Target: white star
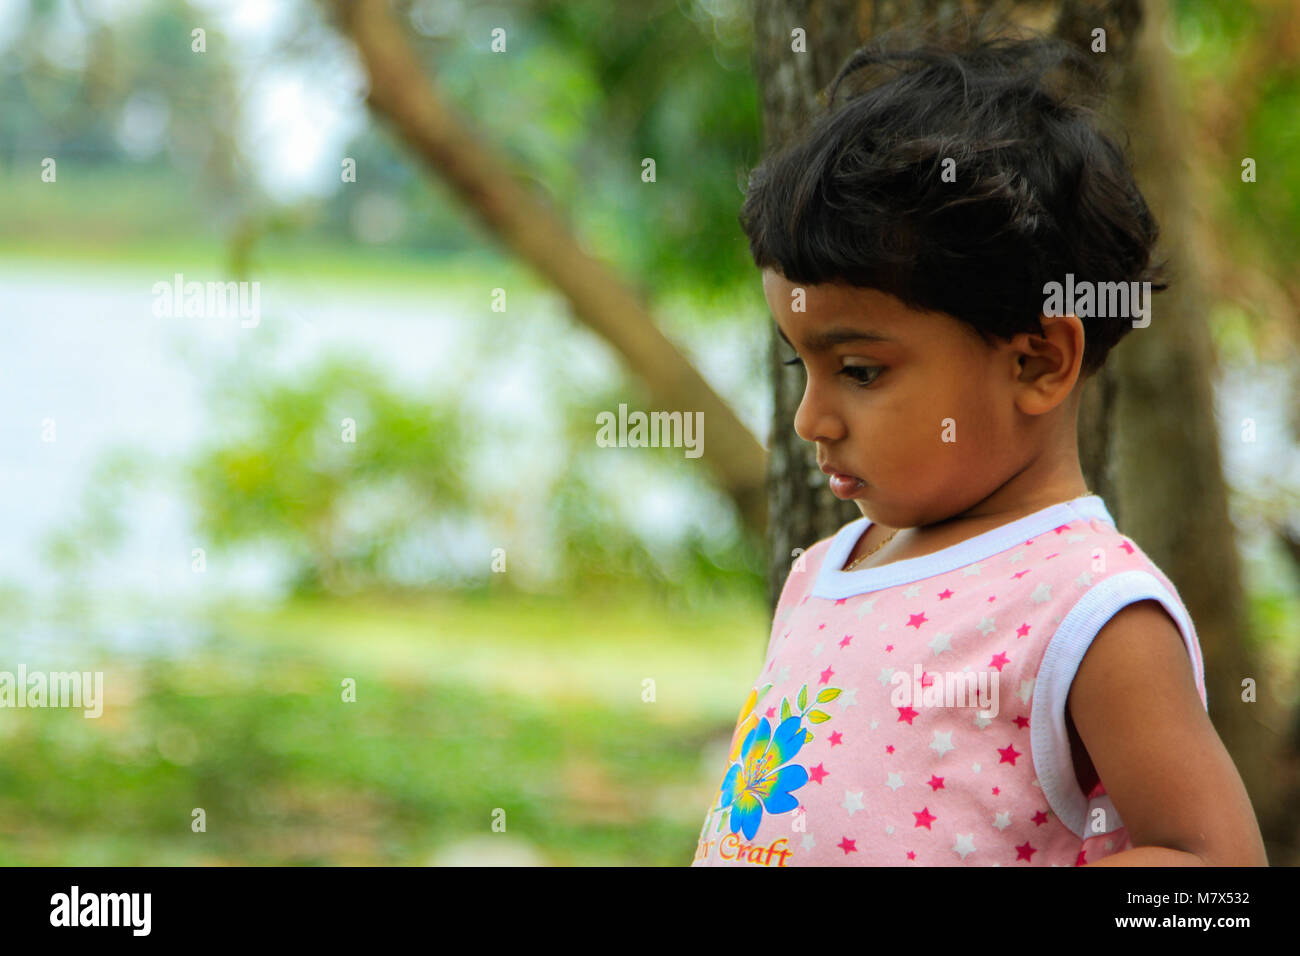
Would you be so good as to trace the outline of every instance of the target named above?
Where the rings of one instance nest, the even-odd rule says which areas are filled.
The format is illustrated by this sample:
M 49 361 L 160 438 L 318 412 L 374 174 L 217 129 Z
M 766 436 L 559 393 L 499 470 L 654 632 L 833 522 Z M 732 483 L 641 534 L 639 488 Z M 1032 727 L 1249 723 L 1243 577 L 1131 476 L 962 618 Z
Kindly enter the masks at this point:
M 1032 785 L 1037 788 L 1041 789 L 1041 785 L 1036 777 L 1032 781 Z
M 874 609 L 874 605 L 878 597 L 873 597 L 863 601 L 857 607 L 855 613 L 860 620 L 865 614 L 873 613 Z
M 982 730 L 994 721 L 990 718 L 981 716 L 977 710 L 974 719 L 975 726 L 979 729 Z
M 950 642 L 952 635 L 948 633 L 939 632 L 928 644 L 934 654 L 938 655 L 951 649 Z
M 981 766 L 978 762 L 972 765 L 972 770 L 975 774 L 981 772 Z
M 1031 599 L 1036 603 L 1043 603 L 1051 599 L 1051 587 L 1045 583 L 1040 583 L 1031 594 Z
M 852 706 L 857 706 L 856 698 L 857 687 L 843 691 L 839 697 L 838 702 L 842 712 Z
M 984 616 L 976 627 L 986 635 L 993 630 L 995 626 L 992 618 L 988 616 Z
M 973 842 L 973 833 L 971 834 L 956 834 L 956 844 L 951 848 L 964 860 L 966 855 L 975 851 L 976 848 Z
M 982 563 L 977 563 L 967 567 L 963 571 L 963 576 L 979 575 L 981 573 Z
M 891 677 L 894 672 L 894 668 L 883 668 L 879 677 L 879 682 L 883 685 L 888 685 L 891 681 Z
M 847 790 L 845 792 L 845 798 L 842 806 L 848 812 L 850 817 L 856 812 L 865 809 L 862 802 L 863 792 L 853 793 Z
M 938 752 L 940 758 L 949 751 L 955 749 L 951 741 L 952 731 L 941 733 L 934 730 L 934 738 L 929 746 Z
M 873 719 L 870 725 L 870 729 L 875 730 L 878 726 L 879 720 Z
M 818 642 L 814 647 L 812 652 L 814 657 L 819 656 L 824 648 L 824 642 Z
M 1086 536 L 1078 533 L 1074 533 L 1067 535 L 1066 543 L 1075 543 L 1081 541 L 1086 540 Z
M 806 850 L 812 849 L 815 845 L 815 840 L 813 834 L 807 832 L 802 839 L 802 848 Z
M 1024 550 L 1020 549 L 1009 556 L 1007 563 L 1016 563 L 1024 560 Z
M 886 786 L 895 791 L 903 785 L 901 774 L 897 772 L 891 772 L 887 777 Z
M 920 584 L 914 585 L 906 589 L 902 592 L 902 596 L 908 598 L 914 598 L 920 595 Z
M 998 812 L 992 825 L 1001 831 L 1010 825 L 1010 817 L 1008 812 Z
M 887 835 L 892 835 L 894 831 L 895 827 L 893 825 L 889 825 L 885 827 L 885 831 Z
M 1082 587 L 1086 587 L 1090 586 L 1092 582 L 1091 575 L 1088 571 L 1083 571 L 1073 582 Z
M 778 672 L 778 682 L 783 682 L 788 681 L 790 674 L 790 669 L 788 665 L 785 665 L 780 668 Z
M 1035 679 L 1022 680 L 1020 684 L 1020 688 L 1017 695 L 1023 702 L 1027 704 L 1033 692 Z
M 877 630 L 882 631 L 889 629 L 890 625 L 887 623 L 882 622 Z

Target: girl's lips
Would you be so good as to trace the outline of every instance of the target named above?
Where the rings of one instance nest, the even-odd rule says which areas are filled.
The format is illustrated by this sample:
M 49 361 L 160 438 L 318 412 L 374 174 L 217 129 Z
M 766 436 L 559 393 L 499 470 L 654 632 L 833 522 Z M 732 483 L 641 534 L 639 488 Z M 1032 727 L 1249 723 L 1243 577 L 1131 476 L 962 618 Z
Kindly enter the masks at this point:
M 832 492 L 839 498 L 845 500 L 853 498 L 865 485 L 862 480 L 854 476 L 831 472 L 829 482 Z

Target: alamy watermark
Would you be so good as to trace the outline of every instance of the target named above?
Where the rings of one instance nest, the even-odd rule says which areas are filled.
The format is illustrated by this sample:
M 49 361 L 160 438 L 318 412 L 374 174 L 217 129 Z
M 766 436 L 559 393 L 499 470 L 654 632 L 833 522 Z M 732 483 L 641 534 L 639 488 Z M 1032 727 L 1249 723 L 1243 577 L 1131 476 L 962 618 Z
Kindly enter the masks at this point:
M 895 707 L 981 707 L 978 715 L 982 718 L 995 718 L 999 710 L 999 671 L 925 672 L 919 664 L 914 664 L 911 680 L 905 670 L 895 670 L 889 681 L 896 686 L 891 693 L 891 705 Z
M 56 672 L 28 671 L 25 665 L 19 665 L 18 672 L 0 671 L 0 708 L 83 708 L 85 719 L 98 718 L 102 715 L 103 699 L 103 672 Z
M 597 414 L 596 421 L 599 426 L 596 439 L 598 447 L 681 447 L 686 449 L 685 458 L 699 458 L 703 452 L 703 412 L 652 412 L 634 411 L 628 414 L 626 403 L 618 406 L 617 418 L 612 411 L 603 411 Z
M 171 282 L 161 281 L 154 283 L 152 290 L 154 298 L 152 309 L 154 316 L 162 318 L 181 317 L 218 318 L 239 317 L 243 328 L 253 328 L 260 324 L 260 285 L 259 281 L 221 282 L 185 281 L 182 273 L 176 273 Z
M 1133 318 L 1133 328 L 1144 328 L 1150 325 L 1151 282 L 1105 282 L 1095 283 L 1086 280 L 1076 283 L 1072 273 L 1067 273 L 1065 284 L 1053 281 L 1046 283 L 1043 288 L 1045 299 L 1042 312 L 1045 316 L 1054 317 L 1072 314 L 1081 318 Z

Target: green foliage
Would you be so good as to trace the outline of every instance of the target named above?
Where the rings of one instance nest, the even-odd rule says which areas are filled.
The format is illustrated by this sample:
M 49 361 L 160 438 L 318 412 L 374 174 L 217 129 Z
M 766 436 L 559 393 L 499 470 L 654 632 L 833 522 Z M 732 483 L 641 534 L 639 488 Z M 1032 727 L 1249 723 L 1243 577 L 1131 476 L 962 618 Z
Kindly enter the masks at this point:
M 333 359 L 322 363 L 298 383 L 256 381 L 221 393 L 216 415 L 228 433 L 200 454 L 187 472 L 199 509 L 199 530 L 218 547 L 264 540 L 286 548 L 297 562 L 296 587 L 300 590 L 341 589 L 393 581 L 388 562 L 397 547 L 428 531 L 434 521 L 461 513 L 469 500 L 461 479 L 467 438 L 456 410 L 437 403 L 404 396 L 388 386 L 380 372 L 351 360 Z M 356 440 L 347 440 L 351 426 Z

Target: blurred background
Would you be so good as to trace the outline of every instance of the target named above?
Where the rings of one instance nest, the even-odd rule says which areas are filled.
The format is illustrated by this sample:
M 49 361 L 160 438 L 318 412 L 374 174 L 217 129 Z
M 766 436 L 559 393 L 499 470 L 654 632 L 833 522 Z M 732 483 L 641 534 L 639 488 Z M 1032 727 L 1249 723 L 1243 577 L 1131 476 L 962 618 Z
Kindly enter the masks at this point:
M 0 669 L 103 671 L 105 704 L 97 721 L 74 710 L 0 710 L 0 864 L 688 864 L 769 631 L 766 549 L 732 482 L 677 448 L 602 448 L 594 441 L 597 412 L 652 407 L 643 369 L 578 314 L 554 282 L 519 256 L 365 99 L 372 83 L 344 4 L 253 0 L 0 0 Z M 390 11 L 443 105 L 639 302 L 757 446 L 767 446 L 774 403 L 767 364 L 770 319 L 735 216 L 763 139 L 752 53 L 754 9 L 743 0 L 414 1 Z M 1233 137 L 1248 138 L 1269 190 L 1233 189 L 1236 174 L 1198 179 L 1194 199 L 1216 238 L 1209 278 L 1217 413 L 1256 651 L 1284 701 L 1278 733 L 1291 735 L 1300 649 L 1300 362 L 1300 15 L 1278 34 L 1277 4 L 1203 0 L 1170 4 L 1164 37 L 1173 83 L 1187 104 L 1186 151 L 1238 164 Z M 155 284 L 188 281 L 257 281 L 259 316 L 159 314 Z M 507 833 L 490 832 L 493 809 L 507 811 Z

